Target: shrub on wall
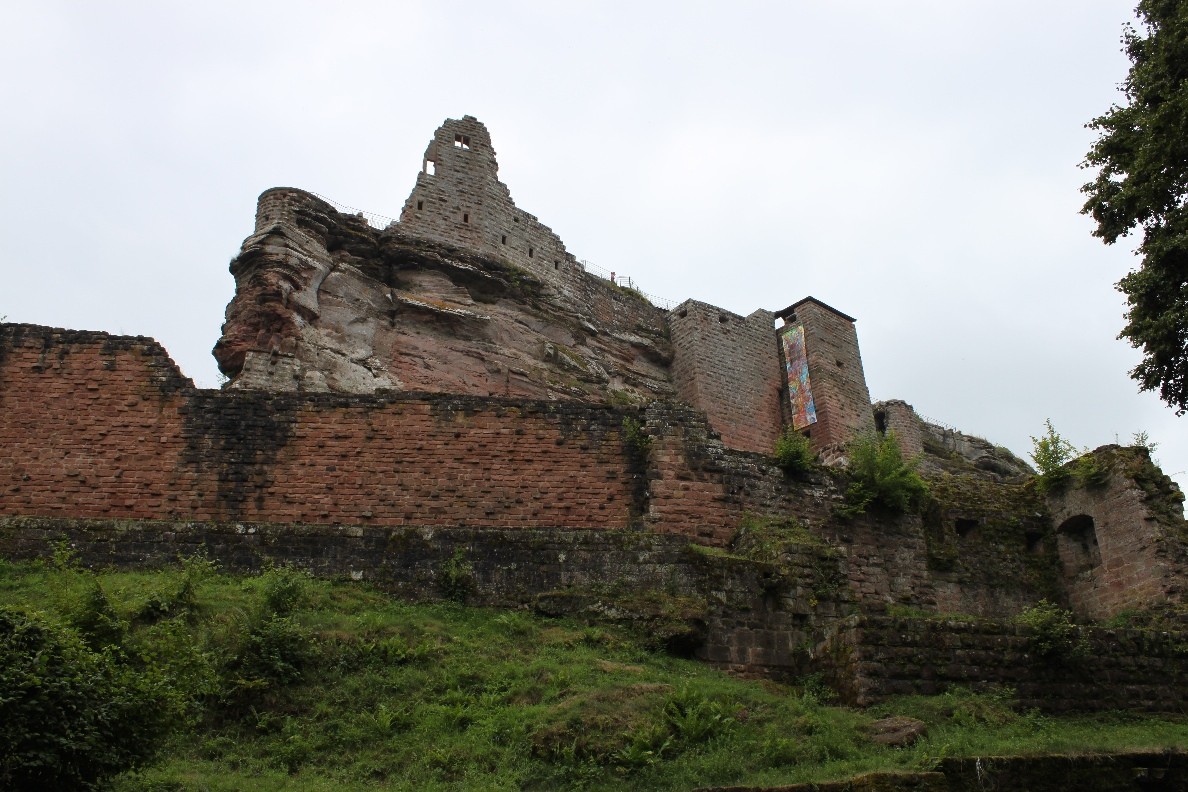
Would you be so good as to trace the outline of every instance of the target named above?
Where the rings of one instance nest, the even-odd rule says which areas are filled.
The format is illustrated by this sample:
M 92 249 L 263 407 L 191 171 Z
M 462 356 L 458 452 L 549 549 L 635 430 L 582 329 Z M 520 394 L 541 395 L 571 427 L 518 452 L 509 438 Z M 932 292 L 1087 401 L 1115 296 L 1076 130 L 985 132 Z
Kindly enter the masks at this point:
M 633 460 L 645 465 L 652 444 L 652 439 L 641 422 L 632 416 L 624 416 L 622 422 L 623 440 Z
M 463 550 L 458 548 L 452 557 L 441 564 L 438 573 L 438 587 L 444 597 L 457 602 L 464 603 L 475 592 L 476 584 L 473 567 L 467 559 Z
M 904 459 L 898 442 L 891 431 L 884 435 L 869 434 L 861 436 L 848 446 L 850 482 L 846 492 L 846 514 L 860 514 L 872 507 L 891 513 L 900 514 L 919 509 L 928 493 L 928 486 L 918 473 L 916 459 Z
M 1015 619 L 1016 623 L 1029 627 L 1031 631 L 1029 642 L 1030 650 L 1037 656 L 1046 660 L 1070 660 L 1084 655 L 1088 651 L 1087 641 L 1073 621 L 1072 613 L 1043 598 L 1035 605 L 1024 609 Z
M 1077 453 L 1076 448 L 1055 430 L 1050 419 L 1045 420 L 1046 431 L 1039 437 L 1031 437 L 1033 448 L 1031 456 L 1039 473 L 1037 483 L 1042 492 L 1053 491 L 1065 485 L 1072 474 L 1065 466 Z
M 809 471 L 815 466 L 816 458 L 808 438 L 791 427 L 787 427 L 776 443 L 773 452 L 777 464 L 787 475 L 795 475 Z
M 1058 491 L 1071 483 L 1086 487 L 1101 487 L 1107 482 L 1110 468 L 1086 448 L 1078 454 L 1076 447 L 1061 436 L 1048 418 L 1045 422 L 1046 432 L 1039 437 L 1031 437 L 1033 448 L 1031 455 L 1039 472 L 1036 482 L 1039 491 L 1044 493 Z

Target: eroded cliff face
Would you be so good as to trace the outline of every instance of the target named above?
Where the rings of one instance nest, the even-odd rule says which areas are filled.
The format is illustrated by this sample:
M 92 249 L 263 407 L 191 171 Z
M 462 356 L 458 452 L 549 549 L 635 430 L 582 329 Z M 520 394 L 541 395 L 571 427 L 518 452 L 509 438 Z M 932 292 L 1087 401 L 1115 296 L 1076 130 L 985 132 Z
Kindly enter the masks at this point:
M 343 214 L 315 196 L 297 190 L 277 189 L 262 194 L 256 228 L 230 266 L 237 286 L 214 354 L 230 388 L 365 393 L 383 389 L 589 401 L 634 402 L 673 396 L 669 367 L 672 357 L 663 311 L 597 277 L 585 276 L 581 294 L 563 293 L 507 260 L 403 234 L 396 224 L 381 232 L 360 217 Z

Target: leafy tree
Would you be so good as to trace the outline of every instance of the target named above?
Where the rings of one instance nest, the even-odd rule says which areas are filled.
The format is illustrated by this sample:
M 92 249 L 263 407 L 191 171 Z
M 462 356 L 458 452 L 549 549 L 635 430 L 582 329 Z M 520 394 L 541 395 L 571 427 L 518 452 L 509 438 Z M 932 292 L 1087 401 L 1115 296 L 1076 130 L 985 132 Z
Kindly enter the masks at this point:
M 1086 156 L 1084 167 L 1098 168 L 1098 176 L 1081 189 L 1089 197 L 1082 210 L 1098 223 L 1094 234 L 1109 244 L 1141 227 L 1141 267 L 1122 278 L 1116 287 L 1128 297 L 1127 323 L 1119 336 L 1143 350 L 1143 359 L 1130 374 L 1144 390 L 1158 390 L 1161 398 L 1181 415 L 1188 410 L 1188 170 L 1188 0 L 1141 0 L 1136 9 L 1142 30 L 1128 24 L 1123 30 L 1123 48 L 1133 64 L 1122 86 L 1128 104 L 1114 107 L 1086 125 L 1101 134 Z

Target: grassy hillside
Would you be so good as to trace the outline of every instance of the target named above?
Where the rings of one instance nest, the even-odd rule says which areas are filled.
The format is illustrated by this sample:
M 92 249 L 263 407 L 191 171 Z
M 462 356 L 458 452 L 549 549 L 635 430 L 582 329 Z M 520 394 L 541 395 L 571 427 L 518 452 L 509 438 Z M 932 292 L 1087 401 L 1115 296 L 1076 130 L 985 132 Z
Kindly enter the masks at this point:
M 114 778 L 116 790 L 204 790 L 687 789 L 716 784 L 777 784 L 841 778 L 868 770 L 929 768 L 944 756 L 1103 751 L 1188 745 L 1188 720 L 1122 715 L 1059 719 L 1012 710 L 1009 691 L 994 696 L 954 692 L 941 697 L 902 699 L 863 713 L 829 705 L 830 694 L 811 678 L 794 687 L 739 679 L 646 649 L 647 640 L 623 631 L 451 604 L 400 603 L 361 583 L 318 581 L 292 570 L 276 569 L 251 577 L 225 575 L 198 559 L 171 571 L 94 573 L 78 568 L 62 552 L 53 563 L 0 564 L 0 608 L 79 639 L 79 648 L 133 674 L 151 698 L 158 750 L 139 771 Z M 915 716 L 929 723 L 928 735 L 908 749 L 884 748 L 871 743 L 867 724 L 888 714 Z M 11 703 L 13 673 L 0 677 L 0 716 Z

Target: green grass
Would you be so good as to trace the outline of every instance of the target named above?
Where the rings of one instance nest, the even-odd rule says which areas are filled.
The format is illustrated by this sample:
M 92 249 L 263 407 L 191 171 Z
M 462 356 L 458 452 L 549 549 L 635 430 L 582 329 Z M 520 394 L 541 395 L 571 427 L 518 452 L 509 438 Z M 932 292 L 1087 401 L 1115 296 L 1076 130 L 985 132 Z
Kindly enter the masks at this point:
M 1116 715 L 1055 719 L 1013 709 L 1008 695 L 978 695 L 957 691 L 938 697 L 897 699 L 865 713 L 829 705 L 829 693 L 811 679 L 799 687 L 731 678 L 703 665 L 647 650 L 645 642 L 623 630 L 455 604 L 408 604 L 359 583 L 319 581 L 285 569 L 247 577 L 221 574 L 198 562 L 184 571 L 92 573 L 59 563 L 15 564 L 0 561 L 0 604 L 38 609 L 67 624 L 92 624 L 96 580 L 114 613 L 123 650 L 136 662 L 165 669 L 187 705 L 156 763 L 116 779 L 116 790 L 418 790 L 623 789 L 687 790 L 698 786 L 736 784 L 771 785 L 837 779 L 874 770 L 931 768 L 942 757 L 1159 748 L 1188 745 L 1188 724 L 1182 719 Z M 916 716 L 929 723 L 929 735 L 908 750 L 876 747 L 864 727 L 888 713 Z

